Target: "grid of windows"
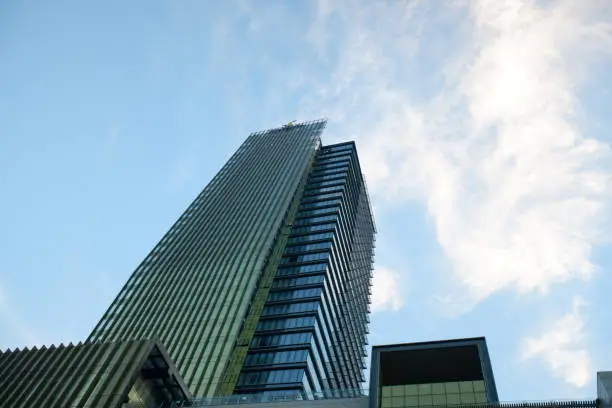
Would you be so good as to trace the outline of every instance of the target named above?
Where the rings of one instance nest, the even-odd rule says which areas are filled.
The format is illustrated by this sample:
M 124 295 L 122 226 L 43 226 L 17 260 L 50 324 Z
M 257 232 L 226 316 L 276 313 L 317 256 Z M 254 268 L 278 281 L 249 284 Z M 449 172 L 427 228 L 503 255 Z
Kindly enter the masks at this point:
M 294 255 L 287 257 L 282 258 L 280 263 L 283 264 L 313 261 L 327 259 L 329 255 L 328 252 L 317 252 L 319 253 L 314 253 L 299 255 Z
M 303 201 L 304 203 L 308 203 L 312 201 L 316 201 L 333 199 L 342 198 L 343 194 L 341 190 L 340 192 L 336 192 L 327 194 L 322 194 L 306 197 L 305 197 Z
M 292 229 L 292 233 L 294 234 L 298 234 L 314 232 L 321 231 L 330 230 L 334 230 L 336 225 L 333 223 L 329 223 L 325 224 L 321 224 L 306 226 Z
M 337 151 L 319 151 L 302 195 L 298 213 L 293 217 L 290 234 L 255 331 L 255 336 L 249 349 L 249 354 L 271 351 L 285 351 L 309 347 L 309 354 L 302 384 L 276 386 L 272 380 L 249 386 L 263 393 L 298 387 L 305 392 L 335 389 L 356 389 L 365 379 L 363 374 L 365 345 L 367 341 L 367 318 L 372 265 L 374 227 L 366 189 L 357 160 L 353 144 L 340 145 Z M 269 368 L 251 366 L 241 374 Z M 299 334 L 305 338 L 278 336 Z M 312 340 L 308 347 L 298 341 Z M 238 392 L 245 392 L 244 388 L 239 388 Z M 330 285 L 321 285 L 328 281 Z
M 272 288 L 285 288 L 323 283 L 325 279 L 325 275 L 316 275 L 314 276 L 308 276 L 296 278 L 284 279 L 276 279 L 273 283 Z
M 338 199 L 335 200 L 319 201 L 307 203 L 308 204 L 302 204 L 300 207 L 301 211 L 306 209 L 324 207 L 329 206 L 338 205 L 342 203 L 342 200 Z
M 381 408 L 403 408 L 464 405 L 471 404 L 486 403 L 487 399 L 484 381 L 480 380 L 476 381 L 468 381 L 425 384 L 398 385 L 381 387 Z
M 326 242 L 321 242 L 303 245 L 292 246 L 287 248 L 285 252 L 287 254 L 297 253 L 318 250 L 330 249 L 332 245 L 331 240 Z
M 264 307 L 262 314 L 263 316 L 280 315 L 287 314 L 302 313 L 316 311 L 319 306 L 319 302 L 304 302 L 302 303 L 287 304 L 277 305 L 269 305 Z
M 320 296 L 322 292 L 322 288 L 318 288 L 300 289 L 288 291 L 273 292 L 269 294 L 268 301 L 274 301 L 300 299 L 315 297 Z
M 317 188 L 308 190 L 305 194 L 307 194 L 307 196 L 325 194 L 323 193 L 328 193 L 332 192 L 341 191 L 344 189 L 344 185 L 340 184 L 341 185 L 336 185 L 328 187 Z
M 312 339 L 312 333 L 308 332 L 301 333 L 297 333 L 274 335 L 268 335 L 260 336 L 253 338 L 251 345 L 252 348 L 270 347 L 279 346 L 293 345 L 304 344 L 309 344 Z
M 333 207 L 329 207 L 314 209 L 304 211 L 300 211 L 296 216 L 296 218 L 300 218 L 307 217 L 315 215 L 328 214 L 337 212 L 338 208 L 337 206 Z
M 291 318 L 279 319 L 274 319 L 262 320 L 258 323 L 257 330 L 263 331 L 266 330 L 275 330 L 290 329 L 306 327 L 310 327 L 314 325 L 315 321 L 315 316 L 306 316 L 304 317 Z
M 345 180 L 345 178 L 341 176 L 340 177 L 336 176 L 336 177 L 330 180 L 323 181 L 321 180 L 311 180 L 311 182 L 309 185 L 309 189 L 311 189 L 315 187 L 320 188 L 320 187 L 335 186 L 344 184 Z
M 311 178 L 311 182 L 320 182 L 330 180 L 343 179 L 345 178 L 347 174 L 347 170 L 343 169 L 339 171 L 323 173 L 323 175 L 318 175 L 314 176 Z
M 308 352 L 307 348 L 302 350 L 295 350 L 272 352 L 256 353 L 248 355 L 245 361 L 245 366 L 263 365 L 305 362 L 308 356 Z
M 312 273 L 317 272 L 321 272 L 325 271 L 327 267 L 327 263 L 317 263 L 315 264 L 303 265 L 286 268 L 280 268 L 277 272 L 277 276 L 287 276 L 299 274 Z
M 323 173 L 328 173 L 331 171 L 337 171 L 340 169 L 347 170 L 351 164 L 346 162 L 336 163 L 325 163 L 319 162 L 314 167 L 312 175 L 317 176 Z
M 318 223 L 323 223 L 337 220 L 338 216 L 337 214 L 333 214 L 331 215 L 321 216 L 317 217 L 307 218 L 296 220 L 294 223 L 295 226 L 299 226 Z
M 334 146 L 326 147 L 322 148 L 324 153 L 333 152 L 337 152 L 341 151 L 350 150 L 352 151 L 354 146 L 351 142 L 346 144 L 342 144 Z
M 301 236 L 292 237 L 288 239 L 288 244 L 293 244 L 312 241 L 317 241 L 327 239 L 331 239 L 335 236 L 333 232 L 325 232 L 325 233 L 305 235 Z
M 312 173 L 311 178 L 312 181 L 316 181 L 321 178 L 329 175 L 334 176 L 340 173 L 347 173 L 349 168 L 349 163 L 331 166 L 320 167 L 316 167 L 314 172 Z
M 343 162 L 350 161 L 351 157 L 351 155 L 349 154 L 343 154 L 335 157 L 331 157 L 325 158 L 325 163 L 327 166 L 327 164 Z
M 292 369 L 290 370 L 277 370 L 269 371 L 247 372 L 240 375 L 237 385 L 242 386 L 266 384 L 281 384 L 301 382 L 304 374 L 304 369 Z
M 346 157 L 350 158 L 352 154 L 352 151 L 345 151 L 341 152 L 324 152 L 320 154 L 319 153 L 318 160 L 323 161 L 326 163 L 332 162 L 334 159 L 339 158 L 346 158 Z

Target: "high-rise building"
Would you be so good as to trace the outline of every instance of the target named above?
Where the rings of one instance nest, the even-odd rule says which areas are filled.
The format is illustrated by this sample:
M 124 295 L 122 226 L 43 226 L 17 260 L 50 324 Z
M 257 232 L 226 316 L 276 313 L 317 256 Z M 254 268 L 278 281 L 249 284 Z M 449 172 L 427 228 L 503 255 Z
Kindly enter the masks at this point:
M 306 395 L 340 389 L 358 392 L 364 376 L 375 226 L 354 142 L 322 147 L 320 137 L 326 121 L 313 121 L 251 134 L 136 269 L 91 334 L 87 341 L 102 342 L 157 338 L 164 345 L 192 394 L 199 397 L 238 394 L 256 394 L 264 397 L 289 396 L 299 393 Z

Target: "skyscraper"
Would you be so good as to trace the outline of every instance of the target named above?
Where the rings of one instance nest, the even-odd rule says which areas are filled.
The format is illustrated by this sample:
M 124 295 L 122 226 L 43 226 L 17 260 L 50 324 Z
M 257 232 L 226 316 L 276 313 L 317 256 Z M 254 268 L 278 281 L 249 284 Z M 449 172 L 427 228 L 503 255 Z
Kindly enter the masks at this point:
M 326 121 L 313 121 L 251 134 L 220 171 L 204 189 L 136 269 L 90 335 L 88 341 L 118 341 L 159 338 L 194 396 L 208 396 L 244 393 L 266 396 L 358 388 L 363 380 L 375 228 L 367 193 L 353 142 L 322 147 L 320 137 Z

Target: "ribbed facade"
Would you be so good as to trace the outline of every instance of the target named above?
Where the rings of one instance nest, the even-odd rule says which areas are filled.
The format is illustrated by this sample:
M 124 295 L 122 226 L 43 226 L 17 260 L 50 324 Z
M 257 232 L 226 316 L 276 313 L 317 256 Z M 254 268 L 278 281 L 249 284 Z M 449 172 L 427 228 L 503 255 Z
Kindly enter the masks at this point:
M 282 257 L 274 273 L 270 289 L 252 339 L 235 389 L 236 393 L 261 394 L 264 400 L 301 393 L 305 395 L 323 395 L 331 390 L 353 390 L 353 395 L 359 395 L 365 364 L 369 301 L 375 229 L 366 190 L 353 142 L 320 148 L 289 230 Z
M 280 235 L 291 203 L 300 192 L 298 188 L 308 173 L 320 144 L 320 135 L 325 125 L 323 120 L 251 134 L 134 272 L 95 328 L 88 339 L 92 341 L 112 341 L 158 337 L 165 346 L 192 393 L 197 396 L 211 396 L 215 394 L 240 332 L 263 273 Z
M 151 340 L 142 340 L 116 343 L 89 343 L 73 345 L 64 345 L 0 352 L 0 406 L 14 408 L 32 408 L 36 407 L 67 408 L 87 407 L 92 408 L 143 408 L 162 405 L 168 406 L 173 401 L 180 400 L 191 397 L 166 354 L 162 346 Z

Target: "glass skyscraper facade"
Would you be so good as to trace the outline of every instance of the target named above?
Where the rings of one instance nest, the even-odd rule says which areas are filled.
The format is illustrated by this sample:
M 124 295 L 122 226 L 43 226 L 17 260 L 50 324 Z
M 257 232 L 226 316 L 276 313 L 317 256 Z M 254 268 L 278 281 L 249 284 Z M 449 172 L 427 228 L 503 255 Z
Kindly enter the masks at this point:
M 256 394 L 266 398 L 299 393 L 305 395 L 339 389 L 357 390 L 364 379 L 369 302 L 375 229 L 366 188 L 353 142 L 322 147 L 320 138 L 326 121 L 313 121 L 251 134 L 225 165 L 181 216 L 134 272 L 90 335 L 89 341 L 111 341 L 156 338 L 164 345 L 193 395 L 203 397 L 237 394 Z

